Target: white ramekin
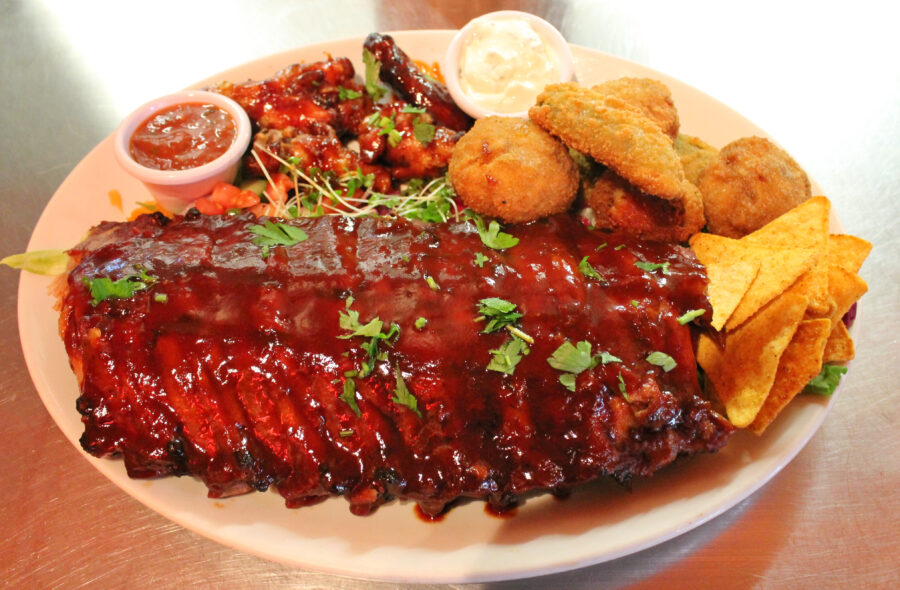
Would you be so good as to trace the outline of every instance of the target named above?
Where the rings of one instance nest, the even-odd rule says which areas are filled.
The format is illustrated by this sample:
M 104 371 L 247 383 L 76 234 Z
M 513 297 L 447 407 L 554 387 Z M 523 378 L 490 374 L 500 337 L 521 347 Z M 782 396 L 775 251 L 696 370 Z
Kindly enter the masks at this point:
M 114 133 L 114 153 L 121 167 L 145 185 L 160 205 L 173 212 L 180 212 L 197 199 L 210 193 L 214 185 L 219 181 L 231 182 L 235 179 L 242 157 L 249 145 L 252 133 L 251 123 L 245 111 L 233 100 L 217 93 L 199 90 L 187 90 L 160 97 L 143 105 L 127 116 Z M 131 157 L 129 145 L 131 137 L 136 128 L 156 112 L 178 103 L 199 103 L 216 105 L 230 114 L 236 124 L 236 134 L 231 146 L 217 159 L 197 167 L 183 170 L 157 170 L 140 165 Z
M 532 14 L 520 11 L 506 10 L 484 14 L 472 20 L 456 33 L 447 49 L 442 65 L 442 69 L 447 87 L 452 97 L 459 107 L 475 119 L 492 115 L 527 118 L 527 110 L 515 113 L 496 113 L 474 102 L 462 90 L 459 79 L 459 62 L 463 47 L 476 24 L 488 20 L 522 19 L 528 22 L 543 39 L 548 42 L 558 55 L 560 62 L 560 82 L 568 82 L 574 79 L 574 61 L 570 47 L 561 33 L 551 24 L 545 20 Z

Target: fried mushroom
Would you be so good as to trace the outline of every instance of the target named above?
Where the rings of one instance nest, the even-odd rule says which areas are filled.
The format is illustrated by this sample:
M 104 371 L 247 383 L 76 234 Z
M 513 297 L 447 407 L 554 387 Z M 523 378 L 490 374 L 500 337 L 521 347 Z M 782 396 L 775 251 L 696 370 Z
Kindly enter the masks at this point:
M 449 165 L 449 177 L 454 188 L 466 206 L 481 214 L 498 218 L 506 222 L 525 222 L 565 211 L 575 199 L 579 184 L 578 170 L 564 145 L 531 121 L 505 117 L 487 117 L 477 121 L 471 130 L 462 137 L 454 148 Z

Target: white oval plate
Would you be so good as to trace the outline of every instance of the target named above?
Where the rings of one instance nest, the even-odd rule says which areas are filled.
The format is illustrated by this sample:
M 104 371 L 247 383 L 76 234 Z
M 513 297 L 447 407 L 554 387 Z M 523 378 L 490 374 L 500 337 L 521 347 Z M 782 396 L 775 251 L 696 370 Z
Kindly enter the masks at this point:
M 652 478 L 635 482 L 631 493 L 607 480 L 581 487 L 564 502 L 545 494 L 528 498 L 514 517 L 498 518 L 485 514 L 483 502 L 471 502 L 452 509 L 440 523 L 426 523 L 416 517 L 411 503 L 386 505 L 369 517 L 352 517 L 344 499 L 333 499 L 315 506 L 289 511 L 276 493 L 259 493 L 223 500 L 208 500 L 204 484 L 189 478 L 169 478 L 147 482 L 129 479 L 120 461 L 83 456 L 116 485 L 150 508 L 185 527 L 228 546 L 269 559 L 309 569 L 350 576 L 397 581 L 454 582 L 511 579 L 563 571 L 618 558 L 662 542 L 698 526 L 739 503 L 768 481 L 801 450 L 826 417 L 830 402 L 812 395 L 796 399 L 761 439 L 740 431 L 722 452 L 681 461 Z M 115 188 L 124 196 L 126 212 L 137 202 L 150 199 L 145 187 L 118 168 L 109 136 L 81 161 L 50 200 L 32 235 L 28 250 L 72 247 L 96 222 L 125 218 L 109 201 L 107 192 Z M 59 335 L 53 297 L 48 294 L 49 278 L 22 273 L 18 307 L 20 336 L 27 365 L 44 404 L 67 438 L 77 447 L 82 427 L 75 405 L 78 389 Z M 737 137 L 766 134 L 733 110 L 685 84 L 647 68 L 597 51 L 575 47 L 576 71 L 581 83 L 591 84 L 622 76 L 651 76 L 664 82 L 672 91 L 684 131 L 719 147 Z M 197 84 L 197 88 L 221 80 L 239 81 L 264 78 L 293 62 L 321 60 L 326 54 L 351 57 L 360 73 L 361 37 L 305 47 L 244 64 Z M 410 55 L 427 62 L 440 61 L 453 31 L 396 32 L 397 43 Z

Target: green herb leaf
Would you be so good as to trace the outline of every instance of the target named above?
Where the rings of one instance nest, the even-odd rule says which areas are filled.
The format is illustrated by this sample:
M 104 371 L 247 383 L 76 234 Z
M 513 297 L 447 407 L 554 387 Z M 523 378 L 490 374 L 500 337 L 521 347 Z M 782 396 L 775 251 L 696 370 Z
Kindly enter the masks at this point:
M 88 288 L 92 297 L 91 303 L 94 307 L 106 299 L 115 298 L 131 298 L 135 292 L 146 289 L 157 281 L 156 277 L 149 275 L 141 268 L 139 274 L 130 275 L 114 281 L 104 277 L 91 279 L 82 276 L 82 281 Z
M 426 326 L 428 321 L 425 317 L 419 317 L 415 320 L 414 325 L 416 329 L 421 330 Z
M 483 268 L 484 263 L 490 259 L 480 252 L 475 252 L 475 259 L 474 263 L 480 268 Z
M 426 109 L 421 107 L 416 107 L 407 103 L 401 110 L 400 112 L 403 113 L 424 114 L 426 111 Z
M 347 312 L 339 312 L 339 324 L 342 329 L 349 331 L 348 334 L 338 335 L 338 339 L 349 339 L 355 337 L 371 338 L 363 347 L 369 359 L 362 362 L 359 372 L 360 377 L 367 377 L 374 368 L 375 360 L 386 360 L 386 355 L 378 353 L 379 341 L 385 341 L 389 344 L 399 336 L 400 328 L 396 323 L 392 323 L 387 333 L 382 331 L 383 323 L 377 316 L 364 325 L 359 321 L 359 312 L 349 308 L 353 301 L 353 297 L 348 297 L 346 306 Z
M 435 291 L 439 291 L 440 287 L 437 283 L 434 278 L 426 274 L 425 279 L 425 280 L 431 290 Z
M 268 257 L 270 248 L 276 246 L 282 246 L 289 247 L 308 239 L 306 232 L 299 228 L 283 223 L 274 223 L 266 220 L 265 225 L 257 225 L 249 226 L 248 230 L 258 236 L 251 241 L 262 249 L 262 256 L 264 259 Z
M 363 326 L 359 319 L 359 312 L 352 310 L 345 312 L 339 312 L 339 324 L 342 329 L 350 331 L 351 333 L 337 336 L 341 339 L 347 339 L 358 336 L 367 337 L 375 337 L 381 333 L 383 323 L 377 316 Z
M 354 379 L 348 377 L 344 382 L 343 387 L 343 392 L 340 396 L 340 399 L 348 405 L 357 417 L 362 416 L 356 400 L 356 385 Z
M 161 303 L 165 303 L 169 300 L 167 294 L 163 293 L 157 293 L 155 294 L 154 295 L 154 301 L 157 302 Z
M 639 306 L 639 301 L 635 300 L 633 300 L 632 299 L 631 304 L 633 307 L 638 308 Z
M 618 375 L 618 387 L 621 395 L 622 395 L 626 402 L 630 402 L 630 399 L 627 393 L 626 385 L 623 377 L 620 372 Z
M 806 386 L 802 392 L 806 393 L 829 396 L 834 392 L 842 377 L 847 371 L 847 367 L 825 364 L 822 368 L 819 375 L 813 378 Z
M 661 270 L 663 275 L 669 275 L 670 273 L 669 268 L 670 264 L 669 262 L 657 263 L 652 263 L 640 261 L 633 263 L 636 267 L 647 272 L 652 272 L 656 270 Z
M 413 133 L 415 138 L 422 144 L 427 146 L 434 138 L 436 129 L 434 125 L 428 122 L 424 119 L 420 117 L 417 117 L 413 122 Z
M 354 431 L 351 429 L 340 430 L 339 434 L 341 438 L 345 438 L 353 435 Z
M 694 310 L 690 310 L 678 318 L 677 317 L 677 321 L 680 325 L 684 325 L 705 314 L 705 310 L 701 309 L 696 309 Z
M 622 363 L 622 359 L 604 351 L 594 356 L 593 358 L 595 365 L 598 363 L 604 365 L 611 363 Z
M 56 276 L 62 274 L 67 268 L 69 259 L 68 254 L 62 250 L 38 250 L 8 256 L 3 258 L 0 263 L 11 267 L 35 274 L 39 274 L 49 276 Z
M 365 87 L 368 94 L 376 101 L 386 94 L 386 89 L 378 84 L 379 74 L 380 76 L 381 63 L 375 59 L 374 55 L 367 49 L 363 49 L 363 62 L 365 66 Z
M 587 341 L 581 341 L 574 345 L 567 340 L 561 344 L 547 360 L 552 368 L 562 371 L 577 374 L 593 366 L 593 360 L 591 354 L 592 345 Z
M 481 333 L 492 333 L 516 322 L 522 317 L 521 313 L 516 312 L 516 305 L 508 301 L 498 298 L 487 298 L 479 301 L 477 310 L 480 315 L 480 319 L 490 319 Z
M 417 400 L 413 394 L 408 389 L 403 379 L 399 366 L 395 367 L 396 384 L 395 391 L 392 400 L 395 403 L 406 407 L 415 413 L 419 418 L 423 417 L 417 406 Z
M 576 374 L 570 373 L 565 373 L 559 376 L 560 383 L 570 391 L 574 392 L 576 389 Z
M 513 374 L 516 366 L 521 360 L 523 356 L 529 354 L 530 350 L 524 341 L 515 337 L 510 337 L 500 348 L 490 351 L 493 356 L 486 369 L 507 374 Z
M 625 244 L 620 244 L 614 248 L 615 251 L 619 251 L 625 248 Z
M 602 243 L 595 248 L 595 251 L 599 251 L 607 247 L 607 243 L 603 242 L 605 243 Z
M 488 247 L 493 249 L 502 250 L 515 246 L 519 243 L 519 239 L 507 233 L 501 232 L 501 226 L 496 220 L 492 220 L 486 229 L 484 221 L 480 215 L 470 212 L 468 214 L 475 223 L 480 237 L 483 244 Z
M 363 95 L 360 92 L 340 86 L 338 86 L 338 92 L 340 100 L 350 100 L 359 98 Z
M 588 256 L 583 257 L 578 266 L 579 269 L 585 277 L 593 279 L 605 284 L 607 283 L 606 279 L 596 271 L 596 270 L 588 261 Z
M 654 351 L 648 355 L 646 359 L 649 363 L 662 368 L 664 372 L 668 372 L 675 368 L 678 365 L 672 357 L 665 353 L 658 351 Z

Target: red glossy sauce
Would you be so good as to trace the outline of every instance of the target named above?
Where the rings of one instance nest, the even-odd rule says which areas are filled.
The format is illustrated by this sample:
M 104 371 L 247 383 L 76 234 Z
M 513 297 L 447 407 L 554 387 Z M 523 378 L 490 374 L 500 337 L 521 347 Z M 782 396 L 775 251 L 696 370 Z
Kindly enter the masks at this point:
M 215 160 L 228 150 L 236 136 L 236 123 L 226 111 L 212 104 L 194 103 L 182 103 L 168 107 L 153 114 L 136 129 L 130 140 L 130 152 L 135 161 L 145 167 L 162 170 L 183 170 L 197 167 Z

